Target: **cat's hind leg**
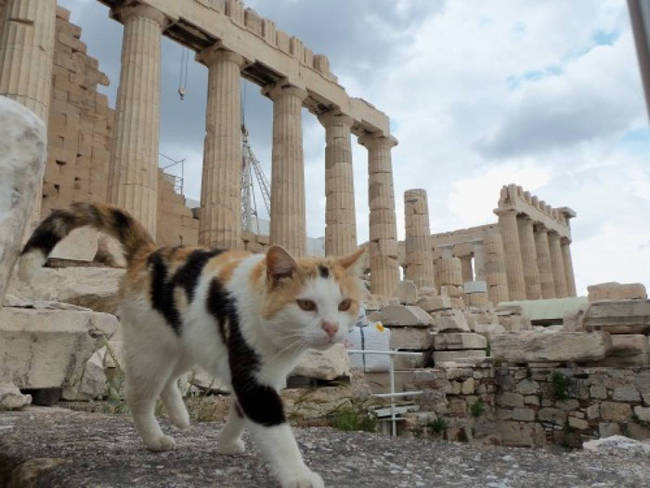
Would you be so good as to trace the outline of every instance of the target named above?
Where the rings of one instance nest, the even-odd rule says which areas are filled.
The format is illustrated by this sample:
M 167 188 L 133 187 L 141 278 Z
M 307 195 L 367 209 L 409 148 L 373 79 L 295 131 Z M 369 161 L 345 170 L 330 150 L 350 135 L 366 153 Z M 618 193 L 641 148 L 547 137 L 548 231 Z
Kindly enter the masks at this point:
M 179 376 L 189 369 L 184 362 L 179 362 L 168 379 L 161 393 L 161 399 L 165 407 L 169 419 L 173 425 L 180 429 L 187 429 L 190 425 L 190 417 L 186 407 L 180 390 L 178 384 L 178 380 Z
M 244 429 L 245 419 L 243 412 L 236 399 L 233 398 L 227 421 L 225 425 L 220 432 L 218 440 L 218 452 L 225 454 L 238 454 L 245 452 L 245 444 L 241 437 Z

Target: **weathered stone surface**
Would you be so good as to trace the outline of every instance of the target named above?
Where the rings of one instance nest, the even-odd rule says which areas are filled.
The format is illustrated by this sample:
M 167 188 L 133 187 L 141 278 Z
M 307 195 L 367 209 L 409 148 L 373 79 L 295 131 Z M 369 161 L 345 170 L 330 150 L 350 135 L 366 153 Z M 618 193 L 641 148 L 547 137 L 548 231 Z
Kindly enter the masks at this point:
M 443 296 L 427 296 L 423 297 L 418 300 L 417 305 L 419 307 L 427 312 L 434 312 L 442 310 L 447 310 L 452 308 L 450 298 L 445 295 Z
M 5 410 L 14 410 L 22 408 L 30 404 L 32 400 L 31 395 L 23 395 L 17 387 L 12 382 L 0 382 L 0 411 Z
M 517 421 L 500 421 L 497 425 L 497 429 L 500 435 L 502 443 L 507 446 L 522 447 L 530 447 L 543 445 L 545 434 L 541 425 L 533 423 L 525 423 Z
M 434 317 L 435 330 L 439 332 L 471 332 L 470 328 L 464 313 L 459 310 L 448 310 L 448 311 L 435 312 Z
M 603 300 L 647 299 L 647 293 L 644 285 L 640 283 L 631 283 L 621 284 L 617 282 L 608 282 L 587 286 L 589 302 L 593 302 Z
M 650 454 L 650 444 L 641 442 L 619 435 L 612 434 L 605 439 L 596 439 L 589 441 L 583 443 L 583 448 L 591 453 L 595 452 L 599 452 L 611 455 L 613 454 L 630 456 L 636 454 L 646 455 Z
M 612 348 L 607 357 L 602 360 L 595 362 L 594 365 L 601 366 L 615 367 L 636 366 L 645 366 L 650 364 L 650 349 L 647 336 L 640 334 L 615 334 L 611 335 L 612 343 Z
M 601 416 L 605 421 L 623 422 L 627 421 L 632 415 L 632 410 L 629 404 L 625 403 L 617 402 L 603 401 L 601 404 Z
M 518 393 L 525 395 L 531 395 L 539 392 L 540 387 L 538 382 L 531 379 L 522 379 L 517 385 L 516 389 Z
M 433 324 L 433 319 L 429 314 L 420 308 L 415 306 L 392 305 L 388 305 L 379 312 L 378 318 L 384 325 L 391 326 L 428 326 Z
M 46 130 L 42 121 L 32 112 L 24 106 L 5 97 L 0 97 L 0 304 L 2 303 L 11 273 L 22 244 L 26 225 L 30 220 L 35 200 L 40 209 L 40 196 L 46 153 Z
M 463 283 L 464 294 L 483 293 L 487 293 L 487 282 L 480 280 L 478 281 L 468 281 Z
M 0 313 L 0 378 L 14 383 L 20 388 L 57 388 L 77 384 L 86 363 L 96 348 L 100 338 L 112 335 L 117 328 L 117 320 L 113 315 L 88 311 L 80 311 L 10 308 L 6 307 Z
M 98 312 L 116 313 L 119 303 L 118 289 L 120 280 L 126 271 L 121 269 L 98 267 L 71 267 L 67 268 L 41 268 L 29 284 L 17 279 L 12 282 L 7 292 L 20 297 L 27 297 L 31 299 L 48 300 L 70 303 L 86 307 Z
M 589 424 L 586 420 L 579 418 L 569 416 L 568 421 L 569 427 L 579 430 L 586 430 L 589 428 Z
M 640 420 L 644 422 L 650 422 L 650 408 L 648 407 L 636 406 L 634 408 L 634 413 L 638 418 Z
M 614 334 L 642 334 L 650 332 L 650 301 L 646 300 L 620 300 L 616 301 L 599 301 L 591 303 L 585 314 L 583 322 L 586 330 L 602 330 Z
M 616 435 L 618 435 L 622 432 L 618 423 L 601 422 L 598 426 L 598 430 L 600 438 L 605 438 Z
M 426 350 L 432 348 L 433 338 L 434 336 L 428 328 L 418 327 L 391 327 L 390 344 L 391 349 L 420 350 Z
M 395 292 L 395 296 L 400 300 L 400 303 L 408 305 L 415 305 L 418 300 L 418 291 L 416 286 L 414 282 L 410 280 L 402 280 L 398 285 Z
M 565 410 L 549 407 L 545 407 L 547 408 L 542 408 L 537 412 L 538 420 L 542 422 L 547 422 L 559 426 L 564 426 L 567 419 L 567 414 Z
M 524 399 L 523 395 L 517 393 L 509 392 L 503 392 L 497 396 L 496 401 L 498 405 L 505 407 L 524 407 Z
M 473 333 L 442 333 L 440 334 L 436 334 L 433 338 L 434 348 L 437 350 L 448 350 L 471 349 L 485 349 L 487 346 L 487 341 L 485 337 L 479 334 Z
M 612 395 L 612 399 L 616 401 L 631 402 L 640 402 L 641 398 L 639 392 L 634 386 L 635 385 L 627 384 L 615 388 Z
M 506 329 L 498 323 L 482 323 L 478 322 L 474 328 L 474 332 L 482 335 L 486 337 L 490 342 L 494 336 L 501 334 L 506 333 Z
M 513 420 L 532 422 L 535 418 L 535 411 L 529 408 L 514 408 L 512 412 L 512 416 Z
M 459 361 L 465 359 L 481 359 L 486 357 L 486 353 L 485 350 L 480 350 L 469 349 L 465 350 L 441 351 L 434 351 L 432 357 L 433 355 L 434 364 L 438 365 L 445 362 L 454 362 Z
M 525 332 L 517 334 L 503 334 L 495 336 L 491 343 L 491 353 L 493 357 L 511 362 L 579 361 L 596 360 L 604 358 L 612 346 L 610 335 L 603 333 L 576 333 L 560 332 L 549 334 L 534 332 Z
M 342 376 L 350 376 L 350 363 L 347 353 L 343 344 L 337 344 L 324 351 L 308 350 L 291 374 L 295 375 L 304 376 L 317 379 L 328 380 L 332 380 Z
M 94 260 L 98 250 L 98 231 L 89 227 L 83 227 L 74 230 L 58 243 L 49 255 L 52 258 L 58 258 L 71 259 L 81 261 L 86 261 L 90 262 Z

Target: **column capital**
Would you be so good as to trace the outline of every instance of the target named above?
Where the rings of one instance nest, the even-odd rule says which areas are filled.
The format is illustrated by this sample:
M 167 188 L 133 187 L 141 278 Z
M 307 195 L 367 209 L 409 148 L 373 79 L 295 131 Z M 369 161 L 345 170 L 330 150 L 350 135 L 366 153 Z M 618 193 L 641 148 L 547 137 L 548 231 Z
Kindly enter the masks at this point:
M 123 23 L 130 17 L 143 17 L 151 19 L 158 23 L 161 29 L 165 29 L 170 22 L 167 16 L 161 11 L 145 4 L 137 2 L 129 5 L 115 8 L 111 10 L 111 16 Z
M 386 136 L 380 133 L 369 133 L 358 138 L 358 142 L 362 145 L 369 149 L 374 148 L 383 148 L 390 149 L 398 144 L 398 140 L 394 137 L 392 135 Z
M 324 112 L 318 116 L 318 120 L 324 127 L 328 127 L 332 125 L 342 125 L 350 129 L 355 122 L 353 118 L 343 113 L 340 110 L 336 109 Z
M 209 67 L 214 64 L 220 61 L 228 61 L 238 65 L 240 69 L 247 63 L 244 57 L 230 50 L 223 48 L 219 42 L 214 45 L 206 48 L 197 53 L 195 59 L 199 62 Z
M 514 208 L 497 208 L 493 210 L 493 213 L 497 215 L 498 216 L 503 216 L 515 214 L 514 215 L 516 218 L 518 214 L 518 210 Z
M 563 236 L 560 239 L 560 243 L 563 245 L 570 245 L 572 241 L 569 237 Z
M 276 83 L 268 85 L 262 88 L 262 93 L 270 98 L 274 101 L 278 98 L 284 95 L 288 95 L 298 97 L 302 102 L 308 97 L 308 92 L 304 89 L 294 85 L 289 84 L 287 81 L 280 81 Z
M 534 222 L 534 232 L 548 232 L 548 229 L 543 223 L 539 222 Z

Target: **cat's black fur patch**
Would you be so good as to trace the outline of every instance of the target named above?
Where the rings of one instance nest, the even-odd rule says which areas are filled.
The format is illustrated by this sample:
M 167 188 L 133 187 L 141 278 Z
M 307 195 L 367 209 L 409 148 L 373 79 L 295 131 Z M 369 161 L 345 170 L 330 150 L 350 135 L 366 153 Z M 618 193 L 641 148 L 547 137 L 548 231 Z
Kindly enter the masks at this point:
M 176 307 L 174 292 L 175 287 L 183 287 L 189 303 L 193 301 L 197 284 L 203 268 L 209 259 L 224 251 L 218 249 L 210 250 L 194 250 L 187 258 L 185 264 L 178 269 L 172 277 L 168 277 L 168 268 L 162 253 L 165 250 L 161 249 L 149 255 L 148 262 L 152 267 L 151 298 L 153 308 L 159 311 L 169 323 L 176 334 L 180 335 L 181 329 L 180 313 Z
M 318 269 L 320 277 L 326 279 L 330 277 L 329 268 L 326 266 L 322 265 L 318 265 Z
M 239 405 L 247 417 L 254 422 L 269 427 L 281 424 L 286 422 L 282 401 L 277 392 L 272 387 L 259 383 L 254 375 L 260 369 L 260 360 L 258 355 L 248 344 L 243 336 L 239 327 L 239 319 L 236 308 L 236 301 L 217 279 L 213 279 L 210 288 L 208 307 L 209 312 L 214 316 L 227 346 L 233 387 Z
M 118 209 L 112 209 L 111 214 L 114 224 L 114 228 L 118 230 L 119 236 L 119 240 L 122 242 L 126 241 L 132 225 L 134 225 L 132 217 L 124 212 Z
M 33 249 L 39 249 L 46 257 L 50 253 L 55 246 L 73 227 L 76 222 L 76 217 L 71 212 L 60 210 L 54 210 L 37 228 L 26 243 L 21 254 L 24 254 Z

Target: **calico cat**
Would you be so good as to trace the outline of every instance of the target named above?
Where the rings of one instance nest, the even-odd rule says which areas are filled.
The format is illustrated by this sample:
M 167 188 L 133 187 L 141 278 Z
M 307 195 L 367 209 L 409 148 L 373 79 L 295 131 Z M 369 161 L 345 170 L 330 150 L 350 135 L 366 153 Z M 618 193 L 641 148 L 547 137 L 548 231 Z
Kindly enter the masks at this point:
M 236 250 L 227 251 L 184 247 L 157 247 L 142 225 L 121 209 L 101 204 L 74 203 L 70 210 L 56 210 L 40 224 L 24 247 L 21 266 L 23 274 L 42 264 L 55 245 L 73 229 L 88 225 L 114 236 L 122 243 L 128 267 L 120 286 L 121 304 L 120 312 L 126 361 L 126 398 L 137 430 L 149 450 L 162 451 L 174 448 L 173 438 L 163 433 L 154 415 L 155 401 L 160 396 L 172 424 L 181 429 L 189 427 L 189 417 L 177 384 L 177 377 L 197 364 L 231 387 L 233 401 L 227 422 L 219 436 L 219 452 L 226 454 L 241 453 L 246 449 L 241 437 L 244 426 L 248 428 L 283 488 L 324 487 L 321 477 L 306 466 L 287 422 L 278 391 L 306 348 L 325 349 L 343 340 L 357 318 L 361 296 L 360 276 L 363 264 L 364 248 L 344 258 L 294 258 L 280 246 L 271 246 L 265 255 Z

